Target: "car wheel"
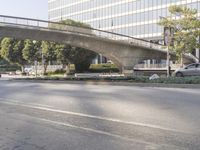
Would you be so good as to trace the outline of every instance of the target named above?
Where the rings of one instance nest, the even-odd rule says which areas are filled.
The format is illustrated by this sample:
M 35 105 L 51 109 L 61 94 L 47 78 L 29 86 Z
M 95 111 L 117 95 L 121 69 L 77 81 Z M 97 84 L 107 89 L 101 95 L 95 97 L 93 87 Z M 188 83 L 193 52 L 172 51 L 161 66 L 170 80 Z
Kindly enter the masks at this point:
M 183 73 L 179 72 L 177 72 L 176 75 L 176 77 L 183 77 Z

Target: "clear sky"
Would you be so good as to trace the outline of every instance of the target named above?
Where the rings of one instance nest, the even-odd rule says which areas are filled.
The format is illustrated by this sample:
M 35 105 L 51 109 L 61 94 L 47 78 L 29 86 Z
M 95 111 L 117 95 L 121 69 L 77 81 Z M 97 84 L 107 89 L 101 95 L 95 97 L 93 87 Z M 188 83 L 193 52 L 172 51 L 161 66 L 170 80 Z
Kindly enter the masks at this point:
M 12 16 L 25 17 L 39 19 L 47 20 L 48 18 L 48 0 L 0 0 L 0 15 L 8 15 Z

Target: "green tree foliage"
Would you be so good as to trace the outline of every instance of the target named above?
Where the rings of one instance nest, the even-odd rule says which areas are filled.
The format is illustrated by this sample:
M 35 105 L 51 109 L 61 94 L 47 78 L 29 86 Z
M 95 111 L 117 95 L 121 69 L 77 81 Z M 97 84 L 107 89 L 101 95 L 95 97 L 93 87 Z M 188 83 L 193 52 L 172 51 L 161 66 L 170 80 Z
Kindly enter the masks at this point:
M 41 42 L 38 41 L 26 40 L 24 42 L 23 54 L 23 58 L 30 64 L 34 64 L 34 61 L 39 61 L 41 58 L 41 53 L 40 51 L 41 47 L 40 49 L 41 45 Z
M 166 18 L 162 18 L 159 23 L 161 25 L 166 27 L 170 27 L 174 28 L 174 37 L 173 42 L 174 40 L 174 45 L 170 47 L 170 50 L 174 51 L 176 54 L 179 60 L 182 64 L 182 55 L 186 53 L 190 53 L 196 48 L 200 48 L 200 43 L 198 43 L 197 39 L 200 35 L 200 20 L 198 20 L 197 15 L 197 10 L 195 9 L 188 8 L 184 6 L 172 6 L 169 8 L 169 12 L 172 14 Z
M 76 72 L 80 72 L 87 71 L 89 68 L 91 62 L 95 57 L 97 55 L 96 53 L 86 49 L 81 48 L 77 48 L 69 46 L 70 45 L 57 44 L 57 48 L 56 53 L 58 61 L 62 62 L 63 65 L 65 65 L 67 61 L 68 62 L 74 63 L 75 65 Z M 50 24 L 50 27 L 54 28 L 78 32 L 83 32 L 87 34 L 92 34 L 92 30 L 90 30 L 90 25 L 79 22 L 73 20 L 67 19 L 68 20 L 63 20 L 59 22 L 62 24 Z M 82 28 L 75 28 L 77 27 L 84 27 Z M 70 26 L 67 26 L 68 25 Z
M 70 56 L 70 60 L 74 63 L 76 72 L 83 72 L 88 70 L 90 66 L 92 59 L 94 59 L 95 58 L 97 54 L 96 53 L 86 49 L 80 48 L 73 48 L 71 51 Z
M 0 45 L 0 65 L 3 64 L 3 57 L 1 55 L 1 43 Z M 0 39 L 0 44 L 2 40 L 3 39 Z
M 69 66 L 70 62 L 70 54 L 72 47 L 68 45 L 64 44 L 56 44 L 55 46 L 55 50 L 56 58 L 58 62 L 59 63 L 63 65 L 63 69 L 65 69 L 68 64 Z
M 23 41 L 18 40 L 9 38 L 4 38 L 1 42 L 1 56 L 9 62 L 9 63 L 16 64 L 20 65 L 22 69 L 22 72 L 24 72 L 24 65 L 26 64 L 26 60 L 23 58 L 22 51 L 24 47 Z
M 46 70 L 47 70 L 48 63 L 52 64 L 52 62 L 56 60 L 55 50 L 56 44 L 53 42 L 42 41 L 41 47 L 42 49 L 43 60 L 44 70 L 44 74 L 46 74 Z
M 69 25 L 79 27 L 91 28 L 91 26 L 87 24 L 80 22 L 69 19 L 65 20 L 60 21 L 60 23 L 67 25 Z
M 22 71 L 24 71 L 24 65 L 29 64 L 33 64 L 34 60 L 40 61 L 42 56 L 43 56 L 44 73 L 46 73 L 47 68 L 48 64 L 57 61 L 58 63 L 63 65 L 63 68 L 71 63 L 74 63 L 77 72 L 81 72 L 89 69 L 90 64 L 92 59 L 97 55 L 93 52 L 82 48 L 76 48 L 69 45 L 52 42 L 43 41 L 41 42 L 29 40 L 18 40 L 10 38 L 4 38 L 1 40 L 0 51 L 1 49 L 0 55 L 4 59 L 11 63 L 17 64 L 21 66 L 22 67 Z M 73 32 L 73 31 L 80 32 L 92 33 L 92 32 L 89 25 L 71 20 L 64 20 L 60 22 L 62 24 L 50 24 L 49 27 L 61 29 L 66 30 L 68 29 Z M 85 27 L 83 28 L 75 28 L 77 27 Z
M 49 24 L 49 27 L 52 28 L 63 29 L 63 30 L 67 29 L 67 25 L 75 27 L 82 27 L 88 29 L 92 28 L 91 27 L 90 25 L 77 21 L 71 20 L 72 19 L 68 19 L 60 21 L 58 24 Z

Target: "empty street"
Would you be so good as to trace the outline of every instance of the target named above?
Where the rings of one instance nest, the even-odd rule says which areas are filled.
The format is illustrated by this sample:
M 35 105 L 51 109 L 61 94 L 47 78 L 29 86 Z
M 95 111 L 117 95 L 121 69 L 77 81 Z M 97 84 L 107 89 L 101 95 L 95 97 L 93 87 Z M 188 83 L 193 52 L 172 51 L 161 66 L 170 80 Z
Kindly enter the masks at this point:
M 3 150 L 177 150 L 200 150 L 200 94 L 199 89 L 158 88 L 142 87 L 83 84 L 53 83 L 43 83 L 8 81 L 0 81 L 0 149 Z

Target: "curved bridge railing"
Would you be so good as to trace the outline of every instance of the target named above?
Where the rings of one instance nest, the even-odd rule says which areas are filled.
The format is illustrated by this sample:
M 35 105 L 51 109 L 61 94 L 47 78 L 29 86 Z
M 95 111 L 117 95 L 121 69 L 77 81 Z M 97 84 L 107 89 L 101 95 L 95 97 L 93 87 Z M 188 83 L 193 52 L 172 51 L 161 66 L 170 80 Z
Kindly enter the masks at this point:
M 19 27 L 37 29 L 49 29 L 58 31 L 62 32 L 66 32 L 82 34 L 82 35 L 89 36 L 99 37 L 101 38 L 113 40 L 127 42 L 127 44 L 143 47 L 160 51 L 165 52 L 168 50 L 162 45 L 157 44 L 149 42 L 149 41 L 121 34 L 111 32 L 93 28 L 87 27 L 81 27 L 63 24 L 63 23 L 49 21 L 36 19 L 27 18 L 10 16 L 2 15 L 0 15 L 0 26 L 8 26 Z M 185 57 L 187 57 L 197 62 L 198 60 L 196 57 L 190 54 L 185 54 Z
M 159 50 L 164 50 L 165 52 L 165 49 L 163 49 L 163 46 L 158 44 L 152 43 L 146 40 L 136 38 L 129 36 L 111 32 L 98 29 L 91 28 L 87 27 L 81 27 L 63 24 L 63 23 L 48 21 L 35 19 L 18 17 L 10 16 L 0 15 L 0 23 L 1 27 L 2 25 L 19 27 L 34 28 L 43 28 L 48 29 L 61 31 L 65 32 L 69 32 L 82 34 L 90 36 L 94 36 L 103 38 L 107 39 L 120 41 L 127 42 L 130 44 L 137 45 L 143 47 Z

